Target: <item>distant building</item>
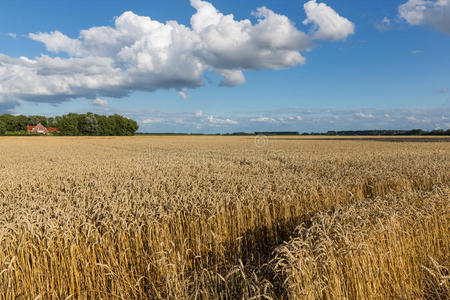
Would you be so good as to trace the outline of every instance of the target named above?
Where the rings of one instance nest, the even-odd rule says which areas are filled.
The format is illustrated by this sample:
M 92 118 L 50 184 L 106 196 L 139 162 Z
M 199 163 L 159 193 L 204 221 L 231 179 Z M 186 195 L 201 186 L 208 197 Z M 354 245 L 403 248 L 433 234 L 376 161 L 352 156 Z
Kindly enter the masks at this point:
M 38 125 L 32 126 L 27 126 L 27 133 L 34 133 L 47 135 L 51 135 L 56 132 L 56 133 L 60 132 L 58 128 L 53 128 L 51 127 L 47 128 L 40 123 L 36 124 Z

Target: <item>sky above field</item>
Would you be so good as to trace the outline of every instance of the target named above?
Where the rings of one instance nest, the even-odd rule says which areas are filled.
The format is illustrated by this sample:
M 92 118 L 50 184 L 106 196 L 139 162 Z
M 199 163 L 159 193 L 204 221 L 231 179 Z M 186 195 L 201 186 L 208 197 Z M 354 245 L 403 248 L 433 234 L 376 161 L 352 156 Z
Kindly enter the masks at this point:
M 311 131 L 371 129 L 450 129 L 450 0 L 353 1 L 347 0 L 244 0 L 215 0 L 119 1 L 1 0 L 0 5 L 0 113 L 58 115 L 70 112 L 109 114 L 118 113 L 137 120 L 142 132 L 194 132 L 217 133 L 244 131 L 277 131 L 282 130 Z

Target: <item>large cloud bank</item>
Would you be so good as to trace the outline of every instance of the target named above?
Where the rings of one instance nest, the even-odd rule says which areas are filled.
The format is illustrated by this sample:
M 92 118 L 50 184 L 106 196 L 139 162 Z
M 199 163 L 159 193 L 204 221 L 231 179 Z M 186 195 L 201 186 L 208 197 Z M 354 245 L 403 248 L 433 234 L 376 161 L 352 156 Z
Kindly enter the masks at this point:
M 433 27 L 440 31 L 445 33 L 450 34 L 450 0 L 439 0 L 435 1 L 419 0 L 409 0 L 409 1 L 399 6 L 399 16 L 405 20 L 412 25 L 428 25 Z
M 47 102 L 60 102 L 68 99 L 82 97 L 93 99 L 103 96 L 122 97 L 133 91 L 154 91 L 158 89 L 174 89 L 184 94 L 185 88 L 195 88 L 203 85 L 202 76 L 205 71 L 213 71 L 223 77 L 222 85 L 233 86 L 245 83 L 243 71 L 266 69 L 276 70 L 289 68 L 306 62 L 300 51 L 312 48 L 314 39 L 338 41 L 343 40 L 354 31 L 354 25 L 327 5 L 311 0 L 304 5 L 307 17 L 303 24 L 312 24 L 311 34 L 307 34 L 297 29 L 291 20 L 265 7 L 258 8 L 253 14 L 257 19 L 253 24 L 249 19 L 235 20 L 234 16 L 221 14 L 209 1 L 191 0 L 191 4 L 197 11 L 191 18 L 191 27 L 172 21 L 162 23 L 145 16 L 140 16 L 129 11 L 116 18 L 114 26 L 93 27 L 86 30 L 82 30 L 77 38 L 71 38 L 58 31 L 47 33 L 30 33 L 29 38 L 44 44 L 48 52 L 54 53 L 53 57 L 44 54 L 35 58 L 20 57 L 14 58 L 0 54 L 0 99 L 3 103 L 20 100 Z

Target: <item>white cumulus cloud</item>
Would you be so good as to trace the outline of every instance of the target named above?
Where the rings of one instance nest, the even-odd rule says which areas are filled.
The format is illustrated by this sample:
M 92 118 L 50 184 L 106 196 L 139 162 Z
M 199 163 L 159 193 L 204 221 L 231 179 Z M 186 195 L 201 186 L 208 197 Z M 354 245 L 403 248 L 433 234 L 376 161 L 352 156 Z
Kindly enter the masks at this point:
M 405 3 L 399 6 L 399 16 L 410 24 L 413 25 L 428 25 L 433 27 L 440 31 L 445 33 L 450 34 L 450 0 L 438 0 L 434 1 L 422 0 L 410 0 Z
M 178 90 L 178 94 L 184 99 L 188 99 L 189 97 L 186 93 L 184 89 L 180 90 Z
M 146 125 L 150 125 L 164 122 L 164 120 L 160 118 L 149 118 L 142 120 L 142 123 Z
M 258 118 L 254 118 L 250 119 L 250 122 L 263 123 L 275 123 L 279 122 L 274 118 L 270 117 L 256 117 Z
M 253 13 L 257 20 L 253 24 L 249 19 L 237 20 L 232 14 L 226 15 L 220 12 L 209 2 L 198 0 L 191 0 L 191 4 L 196 10 L 190 21 L 190 27 L 174 21 L 160 22 L 146 16 L 140 16 L 130 11 L 124 13 L 115 19 L 114 26 L 93 27 L 81 31 L 78 37 L 72 38 L 59 31 L 30 33 L 29 38 L 44 44 L 48 52 L 55 53 L 51 56 L 43 54 L 35 58 L 20 57 L 14 58 L 0 54 L 0 96 L 31 101 L 56 103 L 70 99 L 83 97 L 94 100 L 100 97 L 123 97 L 134 91 L 154 91 L 160 89 L 175 89 L 183 99 L 187 97 L 186 89 L 204 86 L 203 77 L 204 71 L 212 71 L 223 77 L 222 86 L 233 86 L 245 83 L 244 71 L 265 69 L 278 70 L 303 64 L 307 61 L 300 52 L 310 50 L 313 46 L 314 39 L 341 40 L 354 32 L 354 26 L 350 21 L 339 15 L 330 7 L 312 0 L 305 4 L 305 10 L 309 18 L 303 23 L 314 25 L 314 31 L 312 35 L 299 30 L 288 17 L 276 13 L 265 7 L 258 8 Z
M 283 123 L 288 123 L 298 121 L 302 121 L 303 119 L 303 117 L 301 116 L 288 116 L 286 117 L 282 117 L 278 118 L 279 121 Z
M 217 118 L 213 116 L 208 116 L 207 119 L 210 123 L 214 124 L 223 125 L 237 125 L 238 123 L 237 121 L 229 119 L 230 118 L 223 119 Z
M 304 4 L 304 8 L 307 16 L 307 19 L 303 21 L 303 24 L 313 23 L 316 29 L 315 38 L 321 39 L 342 40 L 346 39 L 349 35 L 353 34 L 355 28 L 354 24 L 347 19 L 341 16 L 329 6 L 323 3 L 317 3 L 316 0 L 312 0 Z
M 356 116 L 360 118 L 366 119 L 370 119 L 374 118 L 374 115 L 370 113 L 356 112 L 358 113 L 353 114 Z
M 48 51 L 57 53 L 64 52 L 70 55 L 76 56 L 80 56 L 83 54 L 82 43 L 80 40 L 72 39 L 58 31 L 54 31 L 50 33 L 31 33 L 27 36 L 32 39 L 44 43 Z
M 108 105 L 108 101 L 104 99 L 97 98 L 93 100 L 92 99 L 91 103 L 96 106 L 107 107 Z

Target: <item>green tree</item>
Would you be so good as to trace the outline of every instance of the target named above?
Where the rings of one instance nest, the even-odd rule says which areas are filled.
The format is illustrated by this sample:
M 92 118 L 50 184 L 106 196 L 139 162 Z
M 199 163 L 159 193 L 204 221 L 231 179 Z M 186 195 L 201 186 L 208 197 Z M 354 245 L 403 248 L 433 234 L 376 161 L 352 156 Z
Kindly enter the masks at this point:
M 127 135 L 131 135 L 129 136 L 135 135 L 139 127 L 136 121 L 131 119 L 128 119 L 127 117 L 127 128 L 126 126 L 127 131 Z
M 40 123 L 44 126 L 47 127 L 48 125 L 47 118 L 45 116 L 33 115 L 28 117 L 28 125 L 34 126 Z
M 47 120 L 47 125 L 50 127 L 55 127 L 56 125 L 56 119 L 53 117 L 49 117 Z
M 78 127 L 80 136 L 81 135 L 87 135 L 92 136 L 99 135 L 99 125 L 97 119 L 93 113 L 90 112 L 85 115 L 81 115 L 79 116 L 79 120 Z
M 124 136 L 128 136 L 135 135 L 136 132 L 138 128 L 138 124 L 133 120 L 124 117 L 117 114 L 115 114 L 109 117 L 113 122 L 114 124 L 114 135 Z
M 99 127 L 99 135 L 104 136 L 111 136 L 115 135 L 115 125 L 114 121 L 110 118 L 106 116 L 102 115 L 94 115 L 96 116 Z
M 0 116 L 0 122 L 1 120 L 4 124 L 6 128 L 6 131 L 15 131 L 17 126 L 16 122 L 16 118 L 13 115 L 9 114 L 2 114 L 4 115 Z
M 411 130 L 410 130 L 409 134 L 412 135 L 423 135 L 423 130 L 419 129 L 413 129 Z
M 6 124 L 2 121 L 0 119 L 0 135 L 1 135 L 5 134 L 6 130 Z
M 26 131 L 26 127 L 28 123 L 28 117 L 24 115 L 19 115 L 17 116 L 16 117 L 16 126 L 15 131 Z
M 78 121 L 79 119 L 77 114 L 71 114 L 73 113 L 66 115 L 63 116 L 58 120 L 57 127 L 60 131 L 60 135 L 73 136 L 79 135 L 78 125 Z

